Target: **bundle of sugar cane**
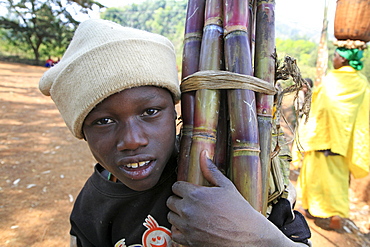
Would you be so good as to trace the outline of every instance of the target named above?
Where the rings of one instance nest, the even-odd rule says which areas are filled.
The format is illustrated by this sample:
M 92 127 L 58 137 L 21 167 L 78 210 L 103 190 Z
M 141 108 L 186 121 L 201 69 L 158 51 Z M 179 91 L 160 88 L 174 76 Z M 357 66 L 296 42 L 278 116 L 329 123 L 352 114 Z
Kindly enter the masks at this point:
M 225 171 L 241 193 L 257 211 L 263 212 L 267 204 L 267 187 L 262 184 L 267 184 L 267 175 L 270 167 L 271 139 L 271 125 L 273 97 L 259 94 L 256 99 L 256 94 L 250 87 L 236 86 L 225 87 L 223 82 L 219 88 L 210 85 L 192 89 L 196 91 L 193 105 L 184 107 L 194 107 L 193 116 L 183 114 L 183 123 L 192 123 L 192 135 L 191 142 L 183 143 L 183 138 L 180 147 L 181 152 L 190 145 L 190 159 L 180 156 L 180 161 L 184 161 L 183 167 L 189 168 L 182 173 L 187 174 L 187 181 L 200 185 L 205 184 L 199 167 L 199 155 L 202 150 L 207 149 L 211 158 L 221 170 Z M 204 24 L 199 63 L 199 70 L 205 74 L 194 73 L 201 77 L 208 74 L 211 81 L 218 77 L 222 78 L 230 76 L 232 82 L 237 77 L 253 76 L 252 57 L 252 40 L 254 36 L 255 19 L 261 22 L 257 27 L 256 37 L 261 44 L 256 44 L 256 53 L 264 54 L 256 56 L 256 76 L 272 84 L 274 80 L 274 60 L 272 56 L 274 52 L 274 1 L 270 1 L 220 0 L 206 0 Z M 261 153 L 259 139 L 264 137 L 263 148 Z M 222 75 L 216 72 L 223 69 L 227 70 Z M 257 6 L 257 19 L 252 16 L 256 11 L 255 6 Z M 192 118 L 185 121 L 184 116 Z M 261 158 L 263 162 L 263 170 L 261 166 Z M 189 77 L 183 79 L 183 84 Z M 189 0 L 188 10 L 191 5 Z M 225 68 L 222 67 L 225 60 Z M 180 173 L 178 177 L 184 177 Z

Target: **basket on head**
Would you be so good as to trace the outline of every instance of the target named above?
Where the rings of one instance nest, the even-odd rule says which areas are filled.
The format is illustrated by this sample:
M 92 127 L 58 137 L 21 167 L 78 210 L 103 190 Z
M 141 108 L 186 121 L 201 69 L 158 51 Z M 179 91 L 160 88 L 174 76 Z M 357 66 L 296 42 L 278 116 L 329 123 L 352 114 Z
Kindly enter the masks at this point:
M 336 10 L 334 24 L 334 33 L 335 37 L 339 40 L 359 40 L 363 41 L 368 42 L 370 41 L 370 0 L 337 0 Z

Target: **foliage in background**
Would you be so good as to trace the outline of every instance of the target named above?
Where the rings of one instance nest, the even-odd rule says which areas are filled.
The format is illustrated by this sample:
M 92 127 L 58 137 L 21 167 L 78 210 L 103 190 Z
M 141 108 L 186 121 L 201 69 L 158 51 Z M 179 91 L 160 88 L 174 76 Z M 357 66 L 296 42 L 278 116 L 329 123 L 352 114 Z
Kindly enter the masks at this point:
M 314 82 L 316 78 L 316 63 L 318 55 L 318 44 L 309 40 L 305 37 L 297 39 L 286 39 L 276 38 L 276 47 L 278 59 L 283 59 L 287 55 L 294 57 L 297 61 L 298 66 L 301 72 L 302 78 L 311 78 Z M 364 57 L 362 60 L 364 63 L 364 69 L 360 71 L 368 78 L 370 82 L 370 52 L 367 48 L 364 53 Z M 328 61 L 328 71 L 333 69 L 333 65 L 332 63 L 335 49 L 336 49 L 332 41 L 328 41 L 328 52 L 329 56 Z
M 0 0 L 1 4 L 8 7 L 10 15 L 0 18 L 0 56 L 16 56 L 24 58 L 36 57 L 35 50 L 39 52 L 39 57 L 45 60 L 49 55 L 54 58 L 61 57 L 68 45 L 75 29 L 78 24 L 68 12 L 66 7 L 75 3 L 80 4 L 80 10 L 83 14 L 94 5 L 105 7 L 98 2 L 90 0 Z M 174 43 L 179 69 L 181 69 L 182 50 L 187 0 L 147 0 L 139 4 L 135 3 L 118 8 L 108 8 L 101 14 L 101 18 L 113 21 L 124 25 L 164 35 Z M 318 44 L 310 41 L 309 37 L 295 35 L 295 36 L 283 39 L 279 37 L 276 40 L 276 47 L 279 59 L 283 59 L 286 54 L 295 58 L 304 78 L 309 77 L 315 81 Z M 370 81 L 370 51 L 366 50 L 364 56 L 364 67 L 362 71 Z M 328 70 L 333 69 L 332 62 L 335 47 L 330 40 L 328 45 L 329 55 Z
M 303 78 L 315 78 L 315 69 L 317 57 L 318 48 L 318 44 L 301 38 L 296 40 L 290 39 L 284 39 L 276 38 L 276 48 L 277 54 L 279 59 L 283 59 L 287 55 L 296 59 L 297 63 L 299 67 Z
M 133 4 L 118 8 L 108 8 L 101 16 L 102 19 L 111 20 L 120 24 L 160 34 L 165 36 L 173 42 L 176 50 L 177 62 L 179 69 L 181 65 L 184 29 L 187 0 L 148 0 L 139 4 Z M 318 55 L 318 44 L 310 40 L 309 37 L 294 35 L 296 36 L 286 39 L 276 38 L 276 45 L 278 58 L 283 59 L 286 54 L 295 58 L 301 71 L 303 78 L 310 78 L 315 80 L 316 74 L 316 63 Z M 328 69 L 333 69 L 331 62 L 335 48 L 331 41 L 328 45 L 329 53 L 329 58 Z M 370 79 L 370 64 L 366 65 L 369 61 L 365 61 L 365 65 L 369 69 L 362 72 Z
M 8 9 L 8 16 L 0 16 L 0 26 L 2 34 L 1 43 L 8 42 L 8 51 L 16 47 L 26 54 L 32 51 L 34 58 L 36 64 L 40 64 L 40 57 L 49 56 L 61 56 L 65 50 L 73 35 L 73 33 L 79 22 L 74 19 L 71 14 L 67 11 L 67 7 L 73 3 L 73 1 L 53 0 L 22 0 L 18 1 L 10 0 L 2 0 L 0 3 Z M 94 4 L 101 5 L 92 1 L 90 0 L 79 1 L 87 7 L 80 7 L 81 11 L 86 11 L 86 8 L 90 8 Z
M 177 64 L 181 64 L 184 30 L 185 17 L 186 15 L 187 0 L 148 0 L 138 4 L 133 4 L 118 8 L 109 8 L 100 15 L 102 19 L 110 20 L 118 23 L 122 25 L 139 29 L 163 35 L 171 40 L 175 47 L 177 58 Z

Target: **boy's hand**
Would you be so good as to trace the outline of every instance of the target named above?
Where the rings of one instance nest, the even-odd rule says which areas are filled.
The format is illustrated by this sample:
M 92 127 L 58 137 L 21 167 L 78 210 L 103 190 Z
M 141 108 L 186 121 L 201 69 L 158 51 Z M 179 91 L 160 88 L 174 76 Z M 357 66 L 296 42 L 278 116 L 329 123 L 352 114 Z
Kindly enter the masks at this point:
M 222 174 L 207 156 L 207 151 L 203 151 L 200 156 L 200 164 L 203 175 L 212 187 L 200 186 L 182 181 L 176 182 L 172 188 L 175 195 L 170 197 L 166 203 L 171 211 L 168 215 L 168 219 L 172 226 L 172 236 L 174 241 L 180 244 L 191 246 L 246 246 L 246 243 L 253 245 L 261 242 L 261 238 L 267 237 L 272 238 L 266 224 L 270 227 L 274 227 L 266 218 L 252 208 L 248 202 L 244 199 L 230 180 Z
M 172 225 L 172 237 L 175 242 L 183 245 L 192 246 L 212 247 L 265 246 L 282 246 L 286 247 L 295 246 L 308 246 L 302 243 L 296 243 L 287 238 L 280 230 L 261 214 L 252 208 L 248 202 L 244 199 L 230 180 L 222 174 L 207 156 L 207 150 L 200 153 L 200 164 L 203 175 L 212 187 L 201 186 L 182 181 L 178 181 L 173 186 L 174 195 L 168 199 L 167 204 L 170 210 L 167 218 Z

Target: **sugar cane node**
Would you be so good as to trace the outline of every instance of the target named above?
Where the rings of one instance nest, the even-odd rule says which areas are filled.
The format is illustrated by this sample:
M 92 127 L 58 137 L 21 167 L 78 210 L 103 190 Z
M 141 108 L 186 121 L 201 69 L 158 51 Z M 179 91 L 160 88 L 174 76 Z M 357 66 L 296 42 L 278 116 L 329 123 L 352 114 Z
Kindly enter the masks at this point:
M 184 37 L 184 43 L 188 40 L 193 40 L 193 39 L 197 40 L 197 39 L 201 40 L 202 38 L 202 32 L 194 32 L 190 33 L 186 33 Z
M 215 25 L 222 26 L 223 21 L 222 20 L 219 16 L 215 17 L 213 17 L 207 18 L 205 21 L 205 25 L 203 26 L 211 25 Z
M 183 136 L 190 136 L 194 135 L 192 133 L 193 127 L 191 126 L 182 125 L 181 134 Z M 180 116 L 179 120 L 182 122 L 182 118 Z
M 247 33 L 248 33 L 248 30 L 246 26 L 242 25 L 235 25 L 231 26 L 225 26 L 224 29 L 224 36 L 228 36 L 226 35 L 235 31 L 243 31 Z
M 238 156 L 238 154 L 242 154 L 246 155 L 250 154 L 254 155 L 254 153 L 260 153 L 260 149 L 258 145 L 254 145 L 256 144 L 254 143 L 249 142 L 247 147 L 244 143 L 239 145 L 239 143 L 238 145 L 239 140 L 236 140 L 236 144 L 234 144 L 232 148 L 235 156 Z
M 193 74 L 188 76 L 183 79 L 181 85 L 181 89 L 182 93 L 192 91 L 203 89 L 248 89 L 253 91 L 270 95 L 274 95 L 277 91 L 273 85 L 263 80 L 253 76 L 236 73 L 225 71 L 206 70 L 204 71 L 199 71 Z
M 193 135 L 193 140 L 199 140 L 199 139 L 203 140 L 207 142 L 211 142 L 212 143 L 216 141 L 216 136 L 208 133 L 201 133 L 197 132 L 199 133 Z
M 270 4 L 276 2 L 273 0 L 258 0 L 257 3 L 259 5 L 266 4 Z

